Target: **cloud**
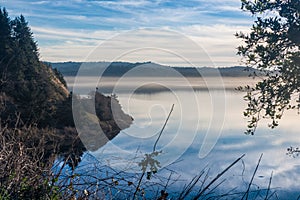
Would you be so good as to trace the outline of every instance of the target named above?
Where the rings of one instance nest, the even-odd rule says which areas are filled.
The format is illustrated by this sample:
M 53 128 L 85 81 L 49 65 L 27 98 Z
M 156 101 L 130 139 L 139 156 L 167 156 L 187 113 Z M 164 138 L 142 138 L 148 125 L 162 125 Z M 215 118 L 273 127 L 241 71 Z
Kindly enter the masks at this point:
M 33 1 L 35 2 L 30 2 L 30 4 L 35 5 L 40 5 L 47 4 L 50 2 L 48 1 Z
M 117 33 L 118 32 L 112 31 L 107 31 L 97 30 L 93 31 L 89 30 L 84 30 L 68 29 L 64 29 L 48 27 L 39 27 L 33 26 L 31 27 L 35 35 L 37 35 L 38 38 L 40 34 L 44 34 L 48 36 L 51 40 L 52 37 L 56 38 L 59 37 L 63 39 L 74 39 L 89 40 L 93 40 L 106 39 Z
M 65 60 L 72 60 L 78 61 L 83 58 L 77 54 L 80 45 L 80 55 L 88 55 L 96 46 L 121 34 L 125 34 L 127 32 L 114 30 L 92 30 L 60 29 L 49 27 L 39 27 L 33 26 L 32 29 L 36 38 L 39 42 L 42 58 L 46 60 L 53 61 L 57 52 L 55 51 L 68 52 L 68 54 L 62 54 L 58 60 L 63 62 L 63 55 L 66 55 Z M 240 41 L 234 37 L 234 33 L 239 30 L 246 32 L 248 27 L 240 26 L 230 26 L 219 24 L 211 26 L 201 25 L 185 26 L 175 29 L 176 34 L 182 35 L 182 37 L 186 37 L 195 42 L 199 47 L 201 49 L 205 51 L 213 62 L 215 62 L 217 66 L 225 66 L 238 65 L 239 59 L 236 55 L 236 48 Z M 151 46 L 151 43 L 155 44 L 156 43 L 165 44 L 165 48 L 168 49 L 176 48 L 176 38 L 171 38 L 175 35 L 169 35 L 162 32 L 157 32 L 153 31 L 151 36 L 145 32 L 145 35 L 132 35 L 129 37 L 120 39 L 123 41 L 114 42 L 113 46 L 107 47 L 106 53 L 107 57 L 100 60 L 105 60 L 110 59 L 113 54 L 116 53 L 115 49 L 119 49 L 130 45 L 134 42 L 140 41 L 142 43 L 146 46 Z M 146 61 L 150 60 L 159 62 L 163 64 L 182 66 L 182 63 L 178 63 L 175 59 L 165 54 L 159 55 L 157 54 L 150 58 L 142 53 L 138 53 L 136 56 L 132 55 L 129 60 L 133 62 L 146 60 Z M 212 66 L 211 61 L 204 59 L 201 65 Z M 190 51 L 190 57 L 197 57 L 197 54 L 193 55 L 193 49 L 188 49 L 188 46 L 185 50 L 186 52 Z M 156 29 L 158 30 L 175 31 L 169 27 L 166 27 L 162 29 Z
M 90 1 L 91 3 L 95 3 L 102 6 L 117 6 L 122 7 L 120 6 L 125 7 L 129 6 L 132 7 L 137 7 L 146 6 L 150 4 L 151 4 L 151 2 L 146 0 L 128 0 L 126 1 Z
M 214 62 L 219 66 L 227 66 L 238 64 L 238 59 L 235 54 L 235 49 L 239 42 L 233 35 L 236 31 L 247 29 L 251 23 L 250 18 L 239 10 L 240 2 L 235 0 L 218 0 L 210 2 L 202 0 L 179 1 L 169 0 L 158 0 L 154 1 L 146 0 L 140 0 L 136 1 L 130 0 L 110 0 L 106 1 L 94 0 L 74 0 L 66 1 L 58 0 L 54 1 L 40 0 L 32 1 L 16 0 L 12 3 L 11 1 L 4 1 L 3 6 L 6 6 L 11 16 L 17 16 L 23 13 L 28 20 L 40 47 L 42 58 L 48 60 L 55 61 L 55 55 L 59 54 L 54 51 L 66 52 L 57 57 L 57 60 L 78 60 L 83 57 L 78 55 L 77 51 L 84 55 L 88 55 L 91 50 L 100 43 L 116 35 L 125 31 L 143 28 L 164 28 L 177 31 L 194 40 L 196 43 L 204 48 Z M 172 64 L 179 65 L 183 63 L 177 63 L 168 56 L 163 61 L 161 57 L 152 58 L 165 64 Z M 198 64 L 211 65 L 211 62 L 204 62 Z M 131 61 L 137 61 L 140 59 L 132 57 Z M 145 56 L 140 55 L 142 59 Z

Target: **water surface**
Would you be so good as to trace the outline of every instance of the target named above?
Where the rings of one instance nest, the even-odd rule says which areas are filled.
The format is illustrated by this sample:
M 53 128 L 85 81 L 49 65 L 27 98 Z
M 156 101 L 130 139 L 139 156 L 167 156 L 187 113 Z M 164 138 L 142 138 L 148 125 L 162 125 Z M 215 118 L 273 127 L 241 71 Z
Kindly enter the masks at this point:
M 136 164 L 142 159 L 144 153 L 151 153 L 155 142 L 170 111 L 172 104 L 174 104 L 174 109 L 168 122 L 155 149 L 163 152 L 156 158 L 161 162 L 162 166 L 173 169 L 179 173 L 187 181 L 197 174 L 205 167 L 209 167 L 212 175 L 216 175 L 242 154 L 246 154 L 242 162 L 238 163 L 230 172 L 226 174 L 227 182 L 221 186 L 227 188 L 246 187 L 256 166 L 261 153 L 263 157 L 253 183 L 261 187 L 267 188 L 272 171 L 273 175 L 271 187 L 278 192 L 279 196 L 284 199 L 288 195 L 296 195 L 299 190 L 300 174 L 300 158 L 286 155 L 288 146 L 298 147 L 300 143 L 299 131 L 300 126 L 299 122 L 300 118 L 296 111 L 287 111 L 280 122 L 280 126 L 272 131 L 267 125 L 268 121 L 261 122 L 254 136 L 244 134 L 247 122 L 243 115 L 246 103 L 243 99 L 244 93 L 233 89 L 237 86 L 249 84 L 253 85 L 257 80 L 246 78 L 226 78 L 206 81 L 198 78 L 191 78 L 186 80 L 170 78 L 162 79 L 157 79 L 145 78 L 132 78 L 120 81 L 116 78 L 102 78 L 97 85 L 98 89 L 108 95 L 115 93 L 124 110 L 134 118 L 134 122 L 130 128 L 124 130 L 106 145 L 91 154 L 108 165 L 118 170 L 139 171 L 140 167 Z M 89 77 L 81 77 L 82 81 L 76 86 L 82 89 L 82 94 L 87 93 L 89 89 L 93 88 L 98 79 Z M 66 77 L 71 89 L 75 78 Z M 179 186 L 186 184 L 180 181 Z

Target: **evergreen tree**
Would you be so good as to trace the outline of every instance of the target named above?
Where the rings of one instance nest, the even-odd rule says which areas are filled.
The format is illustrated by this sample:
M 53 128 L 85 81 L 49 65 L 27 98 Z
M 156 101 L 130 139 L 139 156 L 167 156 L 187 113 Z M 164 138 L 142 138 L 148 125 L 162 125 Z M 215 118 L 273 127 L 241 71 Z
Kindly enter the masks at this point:
M 24 52 L 26 55 L 27 60 L 23 60 L 28 64 L 35 64 L 40 61 L 39 60 L 39 55 L 37 45 L 33 38 L 33 35 L 30 28 L 29 29 L 28 23 L 23 15 L 21 15 L 21 16 L 17 18 L 12 22 L 13 26 L 13 37 L 16 43 L 18 49 Z
M 5 8 L 2 9 L 0 8 L 0 55 L 0 90 L 3 86 L 4 81 L 5 82 L 7 77 L 6 76 L 8 65 L 10 61 L 12 58 L 12 47 L 11 28 L 11 22 L 7 12 Z
M 27 21 L 23 15 L 20 16 L 11 21 L 5 9 L 0 11 L 0 58 L 2 58 L 0 67 L 1 77 L 0 94 L 4 93 L 12 99 L 14 108 L 20 115 L 22 121 L 29 124 L 34 123 L 43 126 L 47 126 L 50 124 L 58 104 L 66 99 L 68 95 L 67 87 L 62 82 L 63 78 L 58 76 L 58 73 L 53 71 L 50 67 L 41 62 L 40 63 L 37 44 L 34 40 L 33 35 Z M 12 109 L 6 109 L 11 111 L 9 112 L 13 119 L 16 114 L 11 112 Z

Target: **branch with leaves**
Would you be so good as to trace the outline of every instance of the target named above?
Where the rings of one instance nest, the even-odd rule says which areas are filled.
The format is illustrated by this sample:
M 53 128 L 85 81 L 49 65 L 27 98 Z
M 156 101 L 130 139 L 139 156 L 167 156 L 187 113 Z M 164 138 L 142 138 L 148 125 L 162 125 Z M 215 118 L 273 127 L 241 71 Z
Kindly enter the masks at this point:
M 300 109 L 300 0 L 287 0 L 289 1 L 277 0 L 273 1 L 269 0 L 242 0 L 242 10 L 249 12 L 256 18 L 249 34 L 241 33 L 236 33 L 236 37 L 243 40 L 244 44 L 238 47 L 237 55 L 242 55 L 247 66 L 255 68 L 263 72 L 263 80 L 258 82 L 255 87 L 246 86 L 247 93 L 244 99 L 248 102 L 248 106 L 244 113 L 245 116 L 249 118 L 248 125 L 247 134 L 254 134 L 258 123 L 263 118 L 270 119 L 269 127 L 273 128 L 277 127 L 282 116 L 285 110 L 292 109 Z

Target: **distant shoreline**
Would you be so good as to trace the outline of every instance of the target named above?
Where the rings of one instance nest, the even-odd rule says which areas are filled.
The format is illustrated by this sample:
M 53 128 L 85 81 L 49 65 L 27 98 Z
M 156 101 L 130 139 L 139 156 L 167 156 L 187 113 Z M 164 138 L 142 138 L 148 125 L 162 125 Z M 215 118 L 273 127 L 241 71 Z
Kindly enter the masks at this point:
M 49 62 L 50 65 L 58 70 L 65 76 L 76 76 L 79 71 L 81 75 L 86 76 L 94 76 L 98 74 L 104 77 L 120 77 L 124 76 L 133 77 L 177 77 L 181 76 L 188 77 L 212 77 L 216 76 L 229 77 L 247 77 L 254 74 L 262 74 L 257 69 L 251 68 L 243 66 L 223 67 L 216 68 L 208 67 L 176 67 L 161 65 L 156 63 L 150 62 L 138 63 L 120 62 L 111 62 L 113 63 L 105 62 L 57 62 L 51 63 Z

